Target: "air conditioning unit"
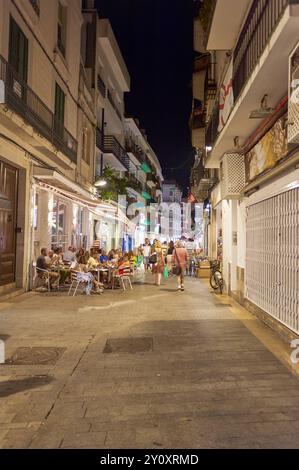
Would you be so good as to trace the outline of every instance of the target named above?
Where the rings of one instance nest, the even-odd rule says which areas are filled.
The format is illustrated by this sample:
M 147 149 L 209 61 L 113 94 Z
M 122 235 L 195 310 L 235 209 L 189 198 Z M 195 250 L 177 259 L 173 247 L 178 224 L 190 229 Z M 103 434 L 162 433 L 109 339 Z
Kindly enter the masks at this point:
M 288 114 L 288 143 L 295 144 L 299 144 L 299 42 L 292 52 L 289 58 L 289 91 Z
M 245 159 L 244 155 L 237 153 L 227 153 L 223 155 L 222 161 L 220 167 L 221 189 L 221 199 L 238 199 L 242 196 L 242 192 L 244 188 L 246 183 L 245 172 Z

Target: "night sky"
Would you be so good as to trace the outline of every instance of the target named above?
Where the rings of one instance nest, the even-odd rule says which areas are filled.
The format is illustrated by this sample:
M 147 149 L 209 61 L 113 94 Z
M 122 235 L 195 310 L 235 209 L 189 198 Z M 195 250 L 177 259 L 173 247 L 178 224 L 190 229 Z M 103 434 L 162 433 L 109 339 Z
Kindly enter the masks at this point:
M 192 101 L 193 30 L 193 0 L 96 0 L 97 7 L 101 18 L 109 18 L 131 76 L 131 92 L 126 94 L 126 115 L 139 118 L 141 127 L 146 129 L 149 142 L 155 151 L 161 163 L 164 178 L 176 179 L 186 191 L 189 181 L 189 175 L 193 160 L 193 152 L 191 144 L 191 137 L 188 123 L 191 111 Z

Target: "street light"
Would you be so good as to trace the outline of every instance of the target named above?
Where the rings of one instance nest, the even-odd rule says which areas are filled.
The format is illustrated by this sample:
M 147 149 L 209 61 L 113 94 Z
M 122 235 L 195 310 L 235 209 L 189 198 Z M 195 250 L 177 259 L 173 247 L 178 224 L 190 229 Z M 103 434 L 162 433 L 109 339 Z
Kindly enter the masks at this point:
M 101 178 L 97 180 L 94 184 L 95 187 L 105 187 L 107 185 L 107 181 L 105 179 Z

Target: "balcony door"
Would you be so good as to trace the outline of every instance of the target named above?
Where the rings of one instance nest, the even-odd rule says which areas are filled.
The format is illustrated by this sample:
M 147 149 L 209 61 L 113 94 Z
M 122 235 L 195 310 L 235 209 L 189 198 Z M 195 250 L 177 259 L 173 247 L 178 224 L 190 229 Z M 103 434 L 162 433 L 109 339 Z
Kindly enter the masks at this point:
M 18 171 L 14 168 L 0 161 L 0 286 L 12 283 L 15 281 L 16 248 L 16 235 L 15 233 L 16 223 L 17 187 Z M 18 262 L 22 262 L 21 258 Z
M 10 28 L 9 51 L 9 63 L 22 81 L 27 83 L 28 63 L 28 41 L 26 37 L 18 25 L 11 16 L 10 21 Z
M 62 139 L 63 139 L 64 126 L 65 110 L 65 95 L 60 87 L 56 82 L 55 93 L 55 112 L 54 110 L 55 118 L 55 122 L 54 120 L 56 134 Z
M 9 104 L 19 113 L 24 114 L 24 104 L 26 107 L 27 101 L 27 90 L 26 86 L 27 82 L 28 66 L 28 41 L 22 31 L 11 16 L 10 21 L 9 50 L 9 59 L 8 57 L 9 66 L 7 72 L 7 76 Z

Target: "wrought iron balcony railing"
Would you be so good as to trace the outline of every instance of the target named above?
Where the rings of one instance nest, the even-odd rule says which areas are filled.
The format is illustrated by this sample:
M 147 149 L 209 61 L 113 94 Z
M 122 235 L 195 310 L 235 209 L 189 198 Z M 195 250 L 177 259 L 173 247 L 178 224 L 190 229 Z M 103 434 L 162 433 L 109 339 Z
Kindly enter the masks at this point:
M 283 14 L 288 6 L 294 4 L 299 4 L 299 0 L 254 0 L 250 9 L 233 53 L 233 83 L 234 101 L 236 102 L 242 91 L 250 78 L 264 51 Z M 206 131 L 206 146 L 213 147 L 218 136 L 219 114 L 219 104 L 217 99 Z
M 151 161 L 145 153 L 132 139 L 128 138 L 126 140 L 125 147 L 127 152 L 130 152 L 134 154 L 136 158 L 141 162 L 139 163 L 144 163 L 148 165 L 151 169 L 152 167 L 152 163 Z
M 101 94 L 105 99 L 106 96 L 106 86 L 100 75 L 98 75 L 97 82 L 98 89 Z
M 250 77 L 262 54 L 269 40 L 277 26 L 287 6 L 294 3 L 298 4 L 299 0 L 254 0 L 249 12 L 235 48 L 233 56 L 233 80 L 234 96 L 235 100 L 239 97 L 240 93 Z
M 15 71 L 1 55 L 0 58 L 0 78 L 4 83 L 5 96 L 4 99 L 7 106 L 18 114 L 39 133 L 48 140 L 59 150 L 66 155 L 72 162 L 77 163 L 77 142 L 64 126 L 38 96 L 19 76 Z
M 130 165 L 129 163 L 130 161 L 129 157 L 126 152 L 121 145 L 114 136 L 108 135 L 103 137 L 105 138 L 103 140 L 104 144 L 104 152 L 107 153 L 113 153 L 117 158 L 121 164 L 125 167 L 127 171 L 129 171 Z

